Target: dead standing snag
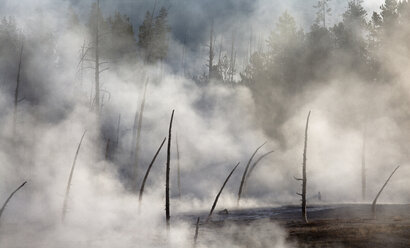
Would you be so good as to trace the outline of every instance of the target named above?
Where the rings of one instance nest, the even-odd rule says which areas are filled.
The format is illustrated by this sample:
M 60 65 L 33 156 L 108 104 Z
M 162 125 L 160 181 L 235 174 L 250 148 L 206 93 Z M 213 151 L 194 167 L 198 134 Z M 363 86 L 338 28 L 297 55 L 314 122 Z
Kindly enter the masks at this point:
M 170 203 L 169 184 L 170 164 L 171 146 L 171 142 L 172 126 L 175 109 L 174 111 L 173 109 L 172 113 L 169 126 L 169 131 L 168 142 L 167 153 L 166 172 L 166 204 L 165 208 L 166 212 L 166 220 L 167 228 L 171 227 L 170 226 Z
M 307 178 L 306 171 L 307 151 L 308 131 L 309 122 L 311 111 L 309 111 L 307 118 L 305 130 L 304 148 L 303 157 L 303 165 L 302 172 L 303 176 L 300 180 L 300 178 L 295 178 L 296 180 L 301 181 L 302 181 L 302 194 L 298 193 L 297 194 L 301 196 L 302 200 L 302 218 L 305 223 L 308 223 L 306 208 L 306 192 Z

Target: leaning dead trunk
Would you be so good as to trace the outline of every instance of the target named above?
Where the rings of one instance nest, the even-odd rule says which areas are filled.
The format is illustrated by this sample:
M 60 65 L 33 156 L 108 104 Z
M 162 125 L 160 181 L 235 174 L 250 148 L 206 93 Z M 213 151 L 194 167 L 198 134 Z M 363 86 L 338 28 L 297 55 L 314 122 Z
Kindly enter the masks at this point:
M 72 166 L 69 177 L 66 189 L 63 205 L 62 212 L 62 221 L 64 221 L 67 209 L 67 205 L 69 193 L 70 191 L 71 183 L 75 167 L 77 158 L 80 150 L 83 139 L 87 131 L 84 131 L 77 148 Z
M 266 142 L 264 143 L 256 149 L 254 153 L 253 153 L 246 166 L 242 177 L 238 193 L 237 205 L 239 206 L 239 204 L 243 190 L 243 188 L 245 181 L 246 177 L 250 164 L 252 161 L 254 157 L 260 148 L 263 147 L 266 143 Z
M 3 205 L 1 209 L 0 210 L 0 219 L 1 221 L 1 217 L 8 203 L 17 191 L 18 191 L 28 182 L 27 181 L 23 182 L 16 190 L 14 190 L 6 200 Z
M 216 206 L 220 196 L 225 186 L 232 175 L 233 173 L 239 165 L 241 163 L 238 163 L 233 169 L 228 176 L 224 182 L 221 188 L 216 197 L 212 206 L 209 214 L 206 221 L 207 222 L 211 219 L 213 212 Z
M 250 168 L 246 176 L 245 184 L 246 184 L 246 180 L 248 180 L 248 179 L 255 168 L 259 163 L 262 160 L 266 157 L 273 153 L 274 153 L 273 149 L 272 151 L 267 152 L 261 155 L 253 164 Z
M 17 75 L 15 92 L 14 99 L 14 103 L 13 122 L 13 137 L 16 138 L 16 134 L 17 126 L 16 128 L 17 122 L 17 111 L 19 99 L 19 95 L 20 79 L 21 73 L 22 57 L 24 46 L 24 42 L 21 46 L 20 51 L 18 68 Z
M 248 179 L 254 170 L 257 165 L 258 165 L 261 160 L 274 152 L 275 151 L 270 151 L 266 153 L 261 155 L 252 165 L 247 173 L 244 183 L 243 190 L 244 191 L 246 192 L 246 188 Z
M 198 236 L 199 228 L 200 217 L 198 217 L 196 222 L 196 226 L 194 239 L 194 243 L 193 247 L 195 248 L 197 244 L 197 240 Z
M 139 204 L 141 204 L 143 194 L 145 185 L 147 179 L 151 169 L 158 155 L 164 144 L 166 140 L 166 138 L 165 137 L 161 144 L 154 156 L 149 166 L 148 167 L 142 182 L 139 194 Z
M 170 205 L 169 182 L 170 166 L 171 146 L 171 142 L 172 126 L 174 114 L 174 109 L 172 112 L 169 127 L 168 145 L 167 152 L 166 173 L 166 204 L 165 208 L 166 212 L 166 220 L 167 228 L 171 227 L 170 226 Z
M 134 185 L 136 190 L 137 185 L 138 171 L 139 150 L 141 133 L 143 117 L 144 110 L 145 106 L 146 96 L 147 87 L 149 82 L 149 80 L 147 79 L 144 86 L 144 90 L 143 97 L 141 103 L 139 115 L 138 120 L 138 124 L 136 136 L 135 156 L 134 160 L 135 162 L 135 180 Z
M 302 200 L 302 218 L 305 223 L 308 223 L 306 207 L 306 196 L 307 178 L 306 171 L 307 151 L 308 131 L 308 129 L 310 116 L 311 112 L 309 110 L 309 113 L 307 117 L 305 132 L 304 146 L 303 159 L 303 165 L 302 172 L 303 176 L 302 179 L 298 178 L 294 178 L 297 179 L 295 180 L 302 181 L 302 193 L 296 193 L 301 196 Z
M 388 178 L 376 196 L 373 202 L 372 203 L 372 213 L 375 218 L 376 204 L 376 203 L 380 195 L 388 183 L 391 178 L 394 174 L 399 168 L 401 166 L 397 166 Z

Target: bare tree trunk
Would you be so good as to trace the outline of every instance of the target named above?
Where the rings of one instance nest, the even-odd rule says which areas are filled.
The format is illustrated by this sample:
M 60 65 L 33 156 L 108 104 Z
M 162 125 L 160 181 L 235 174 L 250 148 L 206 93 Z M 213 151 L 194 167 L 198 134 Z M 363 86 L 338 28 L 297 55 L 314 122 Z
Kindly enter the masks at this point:
M 179 198 L 181 198 L 181 186 L 180 169 L 180 154 L 179 150 L 178 135 L 176 135 L 176 140 L 177 156 L 177 176 L 178 192 Z
M 311 111 L 309 111 L 309 113 L 307 117 L 305 132 L 304 146 L 303 157 L 303 163 L 302 172 L 303 176 L 302 179 L 298 178 L 295 177 L 296 180 L 301 181 L 302 181 L 302 193 L 296 193 L 301 196 L 302 200 L 302 218 L 305 223 L 308 223 L 306 207 L 306 195 L 307 179 L 306 170 L 307 152 L 308 132 L 308 128 Z
M 267 143 L 265 142 L 255 150 L 255 151 L 250 158 L 245 168 L 241 181 L 238 193 L 237 204 L 239 207 L 239 204 L 243 190 L 243 188 L 245 181 L 246 177 L 250 164 L 252 161 L 254 157 L 260 148 L 264 146 Z
M 308 132 L 308 128 L 310 116 L 310 110 L 309 112 L 306 123 L 305 134 L 304 148 L 303 159 L 303 172 L 302 191 L 302 217 L 304 222 L 307 223 L 308 223 L 306 208 L 306 195 L 307 181 L 306 168 L 307 156 L 307 152 Z
M 229 80 L 231 84 L 233 80 L 234 68 L 234 43 L 235 41 L 234 32 L 232 32 L 231 50 L 230 66 L 229 79 Z
M 24 182 L 15 190 L 14 190 L 6 200 L 3 205 L 1 209 L 0 210 L 0 219 L 1 221 L 1 217 L 7 205 L 10 200 L 18 190 L 19 190 L 28 182 L 26 181 Z
M 362 154 L 362 163 L 361 174 L 362 192 L 362 200 L 364 201 L 366 198 L 366 155 L 366 134 L 364 134 L 363 137 Z
M 197 244 L 198 235 L 199 231 L 199 227 L 200 217 L 198 217 L 196 222 L 196 226 L 194 239 L 194 243 L 193 247 L 195 248 Z
M 110 148 L 110 139 L 108 139 L 106 143 L 105 159 L 106 160 L 110 159 L 109 158 Z
M 77 158 L 80 150 L 83 139 L 87 131 L 84 131 L 77 148 L 72 166 L 69 177 L 66 189 L 63 205 L 62 212 L 62 221 L 64 221 L 67 209 L 67 205 L 69 193 L 70 191 L 71 183 L 75 167 Z
M 206 220 L 207 223 L 211 218 L 214 210 L 216 206 L 220 196 L 225 186 L 232 175 L 233 173 L 239 165 L 241 163 L 238 163 L 232 170 L 224 182 L 221 188 L 216 197 L 212 206 L 209 214 Z
M 246 175 L 246 177 L 244 183 L 243 190 L 245 193 L 247 184 L 248 179 L 255 168 L 259 163 L 262 159 L 273 153 L 275 151 L 270 151 L 266 153 L 261 155 L 252 165 Z
M 167 151 L 166 173 L 166 204 L 165 208 L 166 212 L 166 222 L 168 230 L 170 226 L 170 192 L 169 185 L 170 179 L 169 181 L 170 169 L 170 165 L 171 147 L 171 143 L 172 125 L 175 109 L 174 111 L 173 109 L 172 113 L 169 126 L 168 146 Z
M 121 119 L 121 115 L 120 113 L 118 117 L 117 128 L 116 140 L 115 145 L 116 149 L 117 149 L 119 144 L 120 128 Z
M 13 122 L 13 137 L 16 138 L 17 132 L 17 111 L 19 99 L 19 94 L 20 80 L 21 72 L 22 58 L 24 47 L 24 43 L 22 43 L 20 50 L 19 60 L 17 76 L 16 81 L 16 85 L 14 99 L 14 103 Z
M 142 200 L 145 184 L 151 169 L 158 155 L 164 144 L 166 140 L 166 138 L 165 137 L 161 144 L 154 156 L 151 162 L 148 167 L 142 182 L 139 194 L 139 203 L 140 205 Z
M 399 168 L 401 166 L 397 166 L 388 178 L 376 196 L 373 202 L 372 203 L 372 213 L 375 218 L 376 212 L 376 204 L 379 197 L 382 192 L 388 183 L 391 178 L 394 174 Z
M 98 0 L 97 3 L 97 14 L 96 18 L 95 37 L 95 111 L 97 115 L 97 119 L 99 124 L 100 112 L 100 82 L 99 75 L 100 77 L 100 72 L 99 65 L 100 67 L 99 52 L 99 17 L 100 5 L 100 1 Z
M 253 51 L 253 29 L 251 26 L 250 30 L 250 34 L 249 47 L 249 63 L 251 58 L 252 57 Z
M 214 23 L 212 19 L 211 29 L 210 32 L 209 55 L 209 59 L 208 64 L 209 68 L 208 69 L 209 71 L 208 76 L 210 81 L 213 76 L 213 62 L 214 56 L 213 41 Z
M 138 124 L 136 136 L 135 159 L 134 157 L 135 165 L 135 179 L 134 184 L 135 190 L 137 189 L 138 171 L 139 163 L 138 165 L 139 155 L 140 139 L 141 135 L 142 125 L 144 111 L 146 98 L 146 94 L 147 88 L 149 81 L 149 79 L 147 79 L 144 85 L 144 90 L 143 97 L 141 103 L 139 115 L 138 120 Z
M 80 68 L 79 67 L 80 73 L 80 83 L 81 87 L 83 87 L 84 71 L 84 59 L 86 55 L 86 41 L 84 38 L 83 44 L 81 48 L 81 55 L 79 64 Z

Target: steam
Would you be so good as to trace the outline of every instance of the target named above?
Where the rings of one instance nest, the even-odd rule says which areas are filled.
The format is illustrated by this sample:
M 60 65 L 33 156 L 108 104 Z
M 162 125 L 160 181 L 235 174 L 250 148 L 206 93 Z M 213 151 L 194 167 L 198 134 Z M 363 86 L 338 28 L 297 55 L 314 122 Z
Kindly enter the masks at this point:
M 212 81 L 206 86 L 199 85 L 189 78 L 181 75 L 180 61 L 175 54 L 184 47 L 179 29 L 170 38 L 170 60 L 161 65 L 120 64 L 117 70 L 106 71 L 101 77 L 102 87 L 105 91 L 101 119 L 97 120 L 90 107 L 91 89 L 93 84 L 92 71 L 86 71 L 82 84 L 78 77 L 79 52 L 87 35 L 77 30 L 66 30 L 66 12 L 70 4 L 65 1 L 0 1 L 1 14 L 15 16 L 17 25 L 25 38 L 20 93 L 24 100 L 20 102 L 17 114 L 16 136 L 13 135 L 13 92 L 18 54 L 2 55 L 1 65 L 8 65 L 2 72 L 0 95 L 0 202 L 23 181 L 29 181 L 14 197 L 3 214 L 0 229 L 0 247 L 20 247 L 29 244 L 33 247 L 163 247 L 191 247 L 195 230 L 194 221 L 184 221 L 176 217 L 186 211 L 208 211 L 220 185 L 229 173 L 234 162 L 246 163 L 256 147 L 266 140 L 267 144 L 261 150 L 261 155 L 275 149 L 273 154 L 263 160 L 246 183 L 246 194 L 241 197 L 241 207 L 254 207 L 300 203 L 296 194 L 300 185 L 292 179 L 299 174 L 302 159 L 304 123 L 307 110 L 313 111 L 309 133 L 308 199 L 320 191 L 326 202 L 355 202 L 361 199 L 360 175 L 363 129 L 367 129 L 368 139 L 366 145 L 368 195 L 376 195 L 381 182 L 395 164 L 401 164 L 401 169 L 380 198 L 380 202 L 409 202 L 408 134 L 403 131 L 409 123 L 408 112 L 408 53 L 393 48 L 384 54 L 392 71 L 398 72 L 394 86 L 383 84 L 366 85 L 357 75 L 337 75 L 329 82 L 316 82 L 309 87 L 297 89 L 296 98 L 277 92 L 273 96 L 277 105 L 264 107 L 276 110 L 277 116 L 257 116 L 256 97 L 247 85 L 231 87 Z M 147 180 L 140 210 L 137 193 L 132 188 L 134 181 L 130 159 L 134 114 L 139 108 L 147 74 L 151 80 L 147 91 L 139 148 L 139 175 L 143 175 L 158 148 L 158 144 L 167 134 L 169 114 L 172 109 L 176 110 L 173 128 L 178 135 L 179 159 L 174 148 L 171 155 L 171 228 L 169 234 L 165 227 L 164 204 L 165 152 L 160 152 Z M 211 229 L 199 227 L 198 247 L 289 247 L 284 229 L 273 223 L 261 220 L 253 228 L 229 224 L 216 233 Z M 272 4 L 261 0 L 254 4 L 243 1 L 227 1 L 235 6 L 229 16 L 219 22 L 218 39 L 223 38 L 222 31 L 231 23 L 244 21 L 239 13 L 245 13 L 255 34 L 269 33 L 274 27 L 263 10 L 271 8 Z M 197 68 L 203 68 L 205 57 L 194 43 L 205 44 L 208 23 L 193 23 L 190 31 L 202 26 L 201 34 L 190 33 L 191 41 L 184 45 L 188 52 L 187 61 Z M 238 188 L 243 171 L 238 167 L 239 172 L 232 175 L 218 203 L 218 208 L 236 208 Z M 77 160 L 68 201 L 65 222 L 60 222 L 66 186 L 79 138 L 87 130 Z M 119 114 L 121 121 L 115 155 L 108 160 L 104 159 L 107 139 L 116 140 Z M 248 54 L 248 38 L 237 44 L 238 54 Z M 180 163 L 182 196 L 179 200 L 176 163 Z M 267 123 L 281 135 L 279 139 L 262 126 Z M 76 1 L 75 8 L 90 7 L 83 1 Z M 247 31 L 237 28 L 237 36 L 248 37 Z M 369 8 L 380 5 L 380 1 L 367 1 Z M 247 243 L 235 242 L 236 235 L 243 236 Z M 106 12 L 114 8 L 109 3 L 103 3 Z M 139 5 L 146 12 L 148 5 Z M 273 121 L 282 116 L 280 124 Z M 198 12 L 199 4 L 191 8 Z M 196 74 L 196 68 L 189 73 Z M 171 6 L 178 6 L 178 1 Z

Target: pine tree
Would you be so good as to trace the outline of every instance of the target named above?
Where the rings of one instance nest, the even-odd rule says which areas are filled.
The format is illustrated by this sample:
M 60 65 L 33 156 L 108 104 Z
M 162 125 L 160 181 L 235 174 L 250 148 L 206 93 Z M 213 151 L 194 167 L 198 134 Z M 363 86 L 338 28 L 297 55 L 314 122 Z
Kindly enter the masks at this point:
M 109 58 L 116 63 L 125 61 L 126 62 L 135 62 L 136 54 L 136 42 L 133 27 L 129 19 L 126 15 L 122 15 L 117 11 L 114 16 L 109 18 L 107 22 L 110 27 L 110 37 Z
M 154 17 L 153 13 L 147 11 L 143 22 L 139 27 L 139 31 L 138 38 L 139 38 L 138 45 L 144 57 L 144 60 L 149 63 L 154 63 L 158 61 L 162 61 L 166 58 L 168 51 L 168 34 L 170 30 L 167 19 L 168 17 L 168 13 L 166 9 L 162 7 L 159 12 L 158 16 Z
M 332 0 L 319 0 L 315 6 L 313 7 L 317 9 L 316 15 L 316 19 L 315 21 L 317 25 L 322 24 L 322 28 L 326 28 L 326 17 L 331 15 L 331 9 L 329 6 L 329 2 Z

